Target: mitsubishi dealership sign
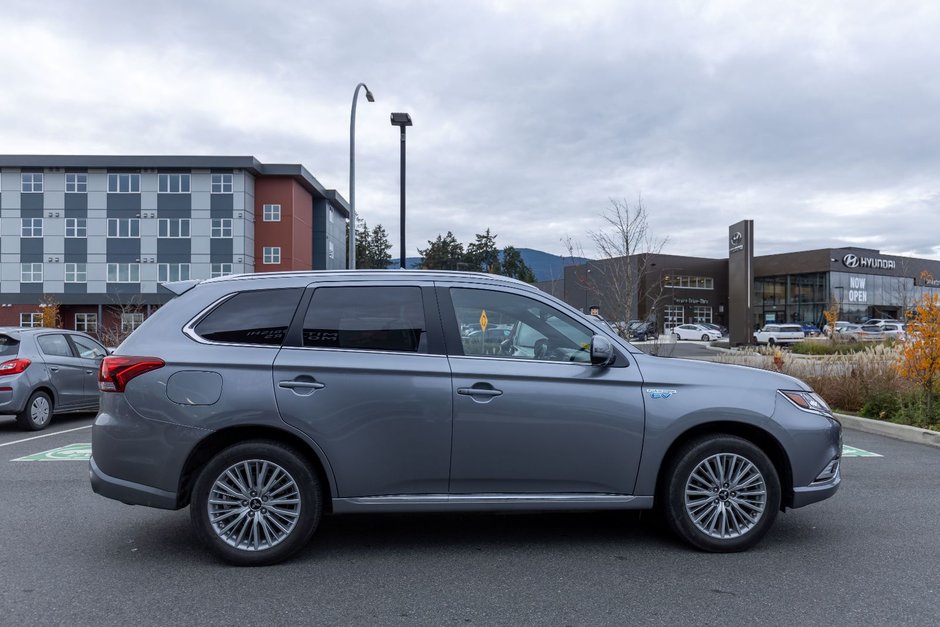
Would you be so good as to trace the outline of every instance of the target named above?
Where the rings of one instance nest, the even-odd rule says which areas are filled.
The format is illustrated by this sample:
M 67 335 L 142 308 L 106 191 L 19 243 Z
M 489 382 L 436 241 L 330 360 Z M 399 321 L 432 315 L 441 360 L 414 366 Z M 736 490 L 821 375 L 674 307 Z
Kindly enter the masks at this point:
M 896 269 L 896 264 L 895 260 L 880 258 L 882 257 L 871 257 L 861 256 L 850 253 L 843 256 L 842 262 L 845 267 L 853 269 L 862 268 L 885 269 Z

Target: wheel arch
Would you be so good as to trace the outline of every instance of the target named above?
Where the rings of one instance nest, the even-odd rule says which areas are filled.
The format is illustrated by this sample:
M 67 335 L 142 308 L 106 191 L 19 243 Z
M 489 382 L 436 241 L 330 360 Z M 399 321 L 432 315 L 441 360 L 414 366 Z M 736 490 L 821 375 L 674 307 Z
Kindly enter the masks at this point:
M 51 399 L 52 405 L 52 412 L 54 413 L 58 407 L 58 400 L 56 392 L 50 385 L 44 384 L 40 384 L 31 390 L 28 395 L 25 395 L 24 405 L 21 411 L 25 411 L 28 407 L 29 401 L 36 392 L 44 392 Z
M 321 483 L 324 512 L 332 512 L 332 497 L 334 493 L 334 483 L 326 462 L 320 457 L 324 454 L 315 446 L 298 435 L 287 430 L 267 425 L 239 425 L 215 431 L 197 444 L 187 457 L 180 474 L 178 490 L 178 504 L 181 509 L 190 503 L 192 489 L 200 469 L 219 452 L 232 445 L 252 440 L 265 440 L 279 442 L 297 450 L 311 466 Z
M 667 479 L 667 472 L 680 449 L 690 441 L 708 435 L 726 434 L 739 437 L 748 441 L 760 448 L 772 462 L 779 476 L 781 491 L 781 510 L 790 504 L 793 486 L 792 473 L 789 459 L 783 446 L 771 433 L 755 425 L 731 421 L 715 421 L 695 425 L 678 436 L 668 448 L 660 463 L 656 481 L 656 498 L 661 500 Z

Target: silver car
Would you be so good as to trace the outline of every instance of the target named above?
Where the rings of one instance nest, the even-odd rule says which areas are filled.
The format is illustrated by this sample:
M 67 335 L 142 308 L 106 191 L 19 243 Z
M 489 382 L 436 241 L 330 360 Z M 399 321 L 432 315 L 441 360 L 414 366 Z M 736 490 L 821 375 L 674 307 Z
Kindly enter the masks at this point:
M 178 296 L 160 309 L 101 364 L 101 409 L 93 428 L 92 487 L 99 494 L 128 503 L 170 509 L 189 507 L 195 534 L 217 555 L 236 564 L 257 565 L 279 562 L 305 545 L 326 513 L 648 509 L 658 505 L 672 529 L 692 546 L 714 552 L 743 551 L 767 533 L 779 510 L 805 506 L 834 495 L 840 483 L 841 429 L 824 402 L 802 381 L 768 371 L 646 355 L 618 337 L 608 327 L 527 284 L 493 275 L 424 271 L 361 271 L 248 275 L 168 285 Z M 460 332 L 479 324 L 480 333 Z
M 97 376 L 100 364 L 108 350 L 87 334 L 60 329 L 0 327 L 0 414 L 15 414 L 18 427 L 27 430 L 41 430 L 48 426 L 54 414 L 74 412 L 97 412 L 99 405 L 99 394 Z

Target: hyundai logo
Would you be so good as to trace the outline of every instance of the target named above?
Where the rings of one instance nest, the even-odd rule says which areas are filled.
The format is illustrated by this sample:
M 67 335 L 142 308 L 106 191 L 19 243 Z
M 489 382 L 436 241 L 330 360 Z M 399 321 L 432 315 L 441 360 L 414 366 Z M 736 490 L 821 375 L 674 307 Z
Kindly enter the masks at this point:
M 860 260 L 858 256 L 854 254 L 846 254 L 843 258 L 843 263 L 846 267 L 851 268 L 857 268 L 860 264 Z
M 730 242 L 732 246 L 737 246 L 741 244 L 743 239 L 743 236 L 741 232 L 736 232 L 730 237 Z

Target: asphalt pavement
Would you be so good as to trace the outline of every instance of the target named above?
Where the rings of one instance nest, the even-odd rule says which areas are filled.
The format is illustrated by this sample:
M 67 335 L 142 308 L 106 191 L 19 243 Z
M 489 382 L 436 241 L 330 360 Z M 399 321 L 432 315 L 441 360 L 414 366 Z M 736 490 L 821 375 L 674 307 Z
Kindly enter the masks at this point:
M 0 624 L 124 625 L 443 624 L 525 625 L 722 624 L 871 624 L 936 625 L 940 610 L 940 450 L 849 430 L 845 443 L 883 456 L 845 458 L 843 489 L 828 501 L 781 515 L 764 541 L 746 554 L 712 555 L 689 549 L 658 527 L 650 516 L 637 513 L 341 516 L 325 518 L 311 545 L 287 563 L 262 569 L 235 568 L 216 561 L 197 544 L 189 528 L 188 510 L 173 512 L 127 506 L 92 494 L 85 461 L 12 461 L 39 452 L 90 442 L 90 416 L 57 420 L 46 433 L 25 434 L 0 417 L 0 523 L 4 538 L 0 550 Z

